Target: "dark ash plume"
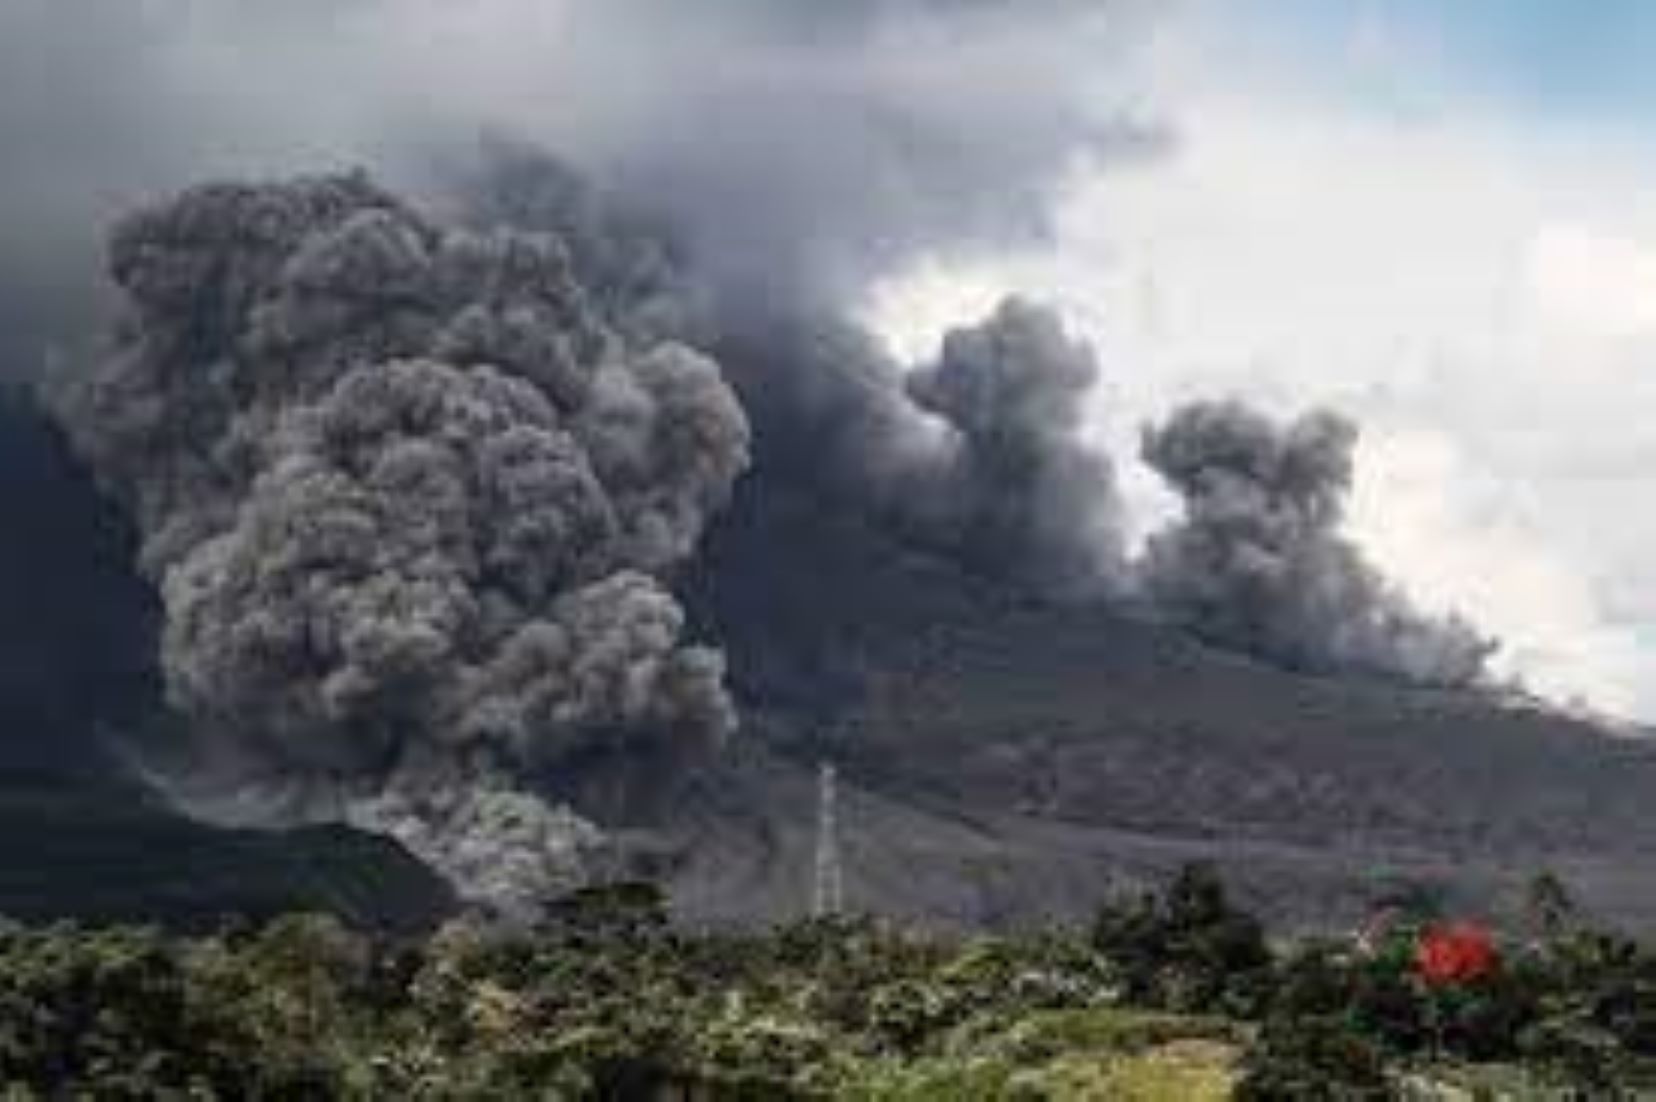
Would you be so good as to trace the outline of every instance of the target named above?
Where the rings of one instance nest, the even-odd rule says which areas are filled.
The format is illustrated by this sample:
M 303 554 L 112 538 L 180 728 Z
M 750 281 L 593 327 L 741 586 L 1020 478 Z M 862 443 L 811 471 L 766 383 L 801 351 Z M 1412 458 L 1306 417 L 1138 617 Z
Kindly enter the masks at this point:
M 835 494 L 842 506 L 869 512 L 976 571 L 1048 597 L 1112 596 L 1126 587 L 1117 497 L 1110 462 L 1083 442 L 1082 411 L 1099 373 L 1091 348 L 1068 335 L 1052 311 L 1012 298 L 981 324 L 948 333 L 936 361 L 907 375 L 874 337 L 829 306 L 800 302 L 784 313 L 769 313 L 766 302 L 720 291 L 692 249 L 663 223 L 599 193 L 561 162 L 518 145 L 486 142 L 480 162 L 456 184 L 466 217 L 482 226 L 512 226 L 554 232 L 567 243 L 580 282 L 603 289 L 597 298 L 611 323 L 625 332 L 686 337 L 713 346 L 755 427 L 759 479 L 806 480 Z
M 480 220 L 554 229 L 573 242 L 577 266 L 593 283 L 619 291 L 604 300 L 622 328 L 655 332 L 664 319 L 714 344 L 755 425 L 759 479 L 806 480 L 831 490 L 845 507 L 864 510 L 978 572 L 1051 598 L 1123 598 L 1146 591 L 1158 612 L 1217 643 L 1302 669 L 1331 672 L 1357 669 L 1418 683 L 1463 684 L 1476 680 L 1492 647 L 1458 619 L 1440 623 L 1418 615 L 1338 534 L 1340 503 L 1350 478 L 1349 429 L 1310 418 L 1277 446 L 1272 425 L 1247 417 L 1261 465 L 1272 450 L 1285 451 L 1286 482 L 1259 474 L 1250 491 L 1262 501 L 1253 529 L 1222 520 L 1229 505 L 1208 496 L 1209 475 L 1186 469 L 1170 440 L 1148 459 L 1193 503 L 1190 534 L 1157 539 L 1139 572 L 1124 562 L 1121 518 L 1111 463 L 1081 440 L 1081 412 L 1099 372 L 1088 347 L 1068 337 L 1052 313 L 1016 300 L 1003 304 L 989 320 L 948 333 L 937 360 L 906 375 L 872 336 L 846 321 L 819 284 L 786 290 L 787 309 L 775 310 L 777 291 L 756 297 L 719 290 L 720 267 L 702 268 L 695 248 L 663 228 L 667 223 L 603 200 L 568 169 L 530 151 L 495 144 L 465 191 Z M 1267 550 L 1293 566 L 1291 580 L 1273 584 L 1250 575 L 1249 562 Z M 797 242 L 779 254 L 811 268 L 809 245 Z M 1330 468 L 1311 478 L 1318 454 Z
M 806 480 L 977 570 L 1049 596 L 1115 591 L 1121 571 L 1109 464 L 1080 447 L 1066 402 L 1078 403 L 1085 385 L 1052 387 L 1046 408 L 1012 411 L 1004 425 L 952 424 L 952 413 L 906 392 L 903 368 L 852 319 L 872 283 L 916 259 L 1029 246 L 1047 238 L 1055 196 L 1078 163 L 1127 163 L 1157 155 L 1168 140 L 1161 128 L 1131 117 L 1098 77 L 1136 36 L 1133 4 L 872 2 L 846 5 L 729 2 L 683 14 L 625 0 L 581 21 L 600 55 L 613 48 L 619 69 L 649 74 L 644 88 L 593 135 L 556 135 L 529 126 L 506 132 L 565 151 L 592 187 L 580 187 L 567 167 L 499 142 L 485 152 L 482 171 L 461 174 L 459 205 L 479 221 L 554 230 L 571 242 L 576 262 L 622 330 L 676 335 L 713 349 L 754 422 L 758 479 Z M 946 367 L 939 377 L 1001 375 L 1009 392 L 1067 378 L 1060 335 L 1036 336 L 1032 311 L 1012 311 L 988 326 L 1008 335 L 979 342 L 999 361 L 990 367 Z M 1034 420 L 1049 411 L 1060 421 L 1041 427 Z
M 747 422 L 713 362 L 678 344 L 635 348 L 602 324 L 553 238 L 443 230 L 360 176 L 269 186 L 205 186 L 125 220 L 112 239 L 112 273 L 130 303 L 117 346 L 67 408 L 81 452 L 139 522 L 144 572 L 159 585 L 167 614 L 162 658 L 171 697 L 197 724 L 207 744 L 180 788 L 243 792 L 264 818 L 340 817 L 392 833 L 453 878 L 462 891 L 513 911 L 577 876 L 592 830 L 527 794 L 524 780 L 571 754 L 654 741 L 714 743 L 734 726 L 718 654 L 682 642 L 683 615 L 658 578 L 687 554 L 747 461 Z
M 1236 401 L 1193 403 L 1144 435 L 1143 457 L 1184 499 L 1186 516 L 1148 541 L 1142 567 L 1145 593 L 1161 615 L 1210 641 L 1298 669 L 1322 673 L 1357 672 L 1421 685 L 1464 686 L 1477 682 L 1495 645 L 1456 616 L 1438 620 L 1421 614 L 1364 560 L 1359 550 L 1339 533 L 1344 499 L 1351 483 L 1355 426 L 1332 412 L 1312 412 L 1282 426 Z
M 0 12 L 0 86 L 18 85 L 0 104 L 0 130 L 20 167 L 0 181 L 0 230 L 41 248 L 0 248 L 0 316 L 14 275 L 40 297 L 38 253 L 50 252 L 76 292 L 89 286 L 91 231 L 136 197 L 205 177 L 280 174 L 342 163 L 366 163 L 418 193 L 443 192 L 446 167 L 467 159 L 479 133 L 506 135 L 530 148 L 554 149 L 605 197 L 598 205 L 567 170 L 471 173 L 462 197 L 472 221 L 547 229 L 565 240 L 595 310 L 629 338 L 675 337 L 715 352 L 760 423 L 764 406 L 786 411 L 773 431 L 757 425 L 759 449 L 809 451 L 837 468 L 823 476 L 856 497 L 937 444 L 938 428 L 903 395 L 900 373 L 849 319 L 870 283 L 915 259 L 1038 242 L 1049 232 L 1051 201 L 1077 163 L 1151 155 L 1166 138 L 1155 125 L 1132 118 L 1108 81 L 1112 61 L 1139 39 L 1137 3 L 1066 0 L 860 0 L 825 5 L 782 0 L 715 0 L 690 6 L 651 0 L 555 5 L 532 0 L 460 5 L 351 0 L 270 5 L 157 0 L 140 5 L 78 5 L 22 0 Z M 933 492 L 901 490 L 905 512 Z
M 1008 299 L 981 326 L 957 328 L 946 335 L 939 360 L 907 377 L 907 393 L 923 408 L 943 418 L 949 426 L 943 514 L 959 558 L 981 571 L 1003 571 L 1037 592 L 1055 596 L 1079 597 L 1122 592 L 1127 582 L 1114 474 L 1108 459 L 1081 441 L 1083 403 L 1099 377 L 1092 348 L 1067 336 L 1055 313 L 1017 299 Z
M 641 341 L 666 336 L 708 338 L 713 306 L 707 288 L 691 278 L 689 249 L 665 217 L 611 195 L 601 195 L 589 180 L 567 162 L 522 142 L 491 134 L 458 160 L 438 170 L 440 188 L 457 219 L 483 228 L 506 227 L 553 234 L 564 244 L 578 281 L 587 289 L 593 305 L 618 330 Z

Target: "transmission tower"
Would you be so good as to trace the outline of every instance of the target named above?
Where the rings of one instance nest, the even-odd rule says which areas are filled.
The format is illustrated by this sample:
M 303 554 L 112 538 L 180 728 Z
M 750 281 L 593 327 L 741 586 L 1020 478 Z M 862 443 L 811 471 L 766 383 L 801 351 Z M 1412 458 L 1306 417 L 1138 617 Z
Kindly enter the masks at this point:
M 837 835 L 837 773 L 834 764 L 824 762 L 819 766 L 817 829 L 812 906 L 813 917 L 823 917 L 841 913 L 844 903 L 842 870 Z

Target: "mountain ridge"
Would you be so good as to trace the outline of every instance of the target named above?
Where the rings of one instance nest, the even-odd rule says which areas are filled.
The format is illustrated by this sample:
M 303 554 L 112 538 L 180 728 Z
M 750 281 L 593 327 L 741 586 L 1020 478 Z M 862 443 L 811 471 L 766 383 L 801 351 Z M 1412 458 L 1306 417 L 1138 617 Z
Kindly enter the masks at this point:
M 1644 927 L 1656 920 L 1656 891 L 1642 885 L 1636 869 L 1656 851 L 1656 819 L 1642 795 L 1656 782 L 1656 749 L 1577 718 L 1487 695 L 1291 673 L 1097 606 L 1062 606 L 1023 597 L 894 537 L 809 481 L 750 475 L 680 586 L 701 632 L 727 648 L 733 685 L 747 717 L 739 748 L 702 783 L 742 787 L 754 802 L 745 839 L 729 824 L 690 824 L 732 852 L 755 851 L 761 833 L 785 843 L 748 882 L 755 914 L 770 918 L 802 905 L 809 868 L 813 771 L 817 761 L 836 761 L 842 780 L 851 891 L 858 890 L 857 853 L 865 854 L 863 906 L 964 925 L 1025 924 L 1046 917 L 1077 917 L 1105 891 L 1147 884 L 1187 859 L 1219 859 L 1278 921 L 1307 927 L 1351 920 L 1396 884 L 1420 880 L 1468 904 L 1498 910 L 1544 867 L 1569 878 L 1606 916 Z M 974 901 L 901 875 L 929 856 L 970 882 L 972 865 L 997 885 Z M 694 860 L 678 884 L 693 910 L 742 919 L 744 907 L 715 906 L 700 883 L 718 875 Z M 913 843 L 909 857 L 880 856 L 882 848 Z

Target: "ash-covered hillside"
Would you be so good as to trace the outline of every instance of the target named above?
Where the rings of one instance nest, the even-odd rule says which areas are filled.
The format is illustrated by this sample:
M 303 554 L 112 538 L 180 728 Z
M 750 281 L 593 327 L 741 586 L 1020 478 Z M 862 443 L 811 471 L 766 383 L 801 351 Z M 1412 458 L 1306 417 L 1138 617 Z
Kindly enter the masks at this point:
M 748 727 L 738 747 L 708 782 L 707 805 L 674 820 L 694 840 L 674 885 L 688 912 L 726 917 L 799 913 L 809 896 L 816 763 L 835 761 L 842 777 L 841 824 L 849 896 L 856 905 L 964 925 L 1029 923 L 1082 914 L 1104 893 L 1160 879 L 1183 860 L 1217 858 L 1265 913 L 1294 926 L 1353 921 L 1387 895 L 1426 886 L 1477 910 L 1516 907 L 1525 882 L 1541 868 L 1560 873 L 1604 916 L 1645 927 L 1656 921 L 1656 893 L 1642 874 L 1656 848 L 1656 821 L 1647 796 L 1656 780 L 1656 748 L 1547 712 L 1512 707 L 1487 694 L 1290 673 L 1107 610 L 1028 598 L 897 540 L 804 481 L 747 480 L 686 584 L 695 616 L 724 643 Z

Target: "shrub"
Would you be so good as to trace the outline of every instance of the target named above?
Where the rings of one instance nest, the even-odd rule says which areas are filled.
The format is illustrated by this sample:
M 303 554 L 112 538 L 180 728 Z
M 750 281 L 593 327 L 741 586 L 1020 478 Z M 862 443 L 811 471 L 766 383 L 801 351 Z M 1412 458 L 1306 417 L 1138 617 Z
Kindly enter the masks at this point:
M 1366 1099 L 1387 1099 L 1391 1095 L 1382 1049 L 1350 1027 L 1349 1021 L 1332 1015 L 1294 1018 L 1274 1018 L 1264 1026 L 1258 1040 L 1246 1051 L 1234 1097 L 1241 1102 L 1310 1102 L 1327 1099 L 1331 1102 L 1359 1102 Z
M 1265 997 L 1271 956 L 1259 921 L 1232 905 L 1212 865 L 1194 864 L 1183 867 L 1162 899 L 1148 895 L 1127 906 L 1106 906 L 1100 910 L 1092 930 L 1092 945 L 1118 968 L 1125 995 L 1131 1000 L 1179 1010 L 1227 1009 L 1245 1016 L 1258 1012 Z

